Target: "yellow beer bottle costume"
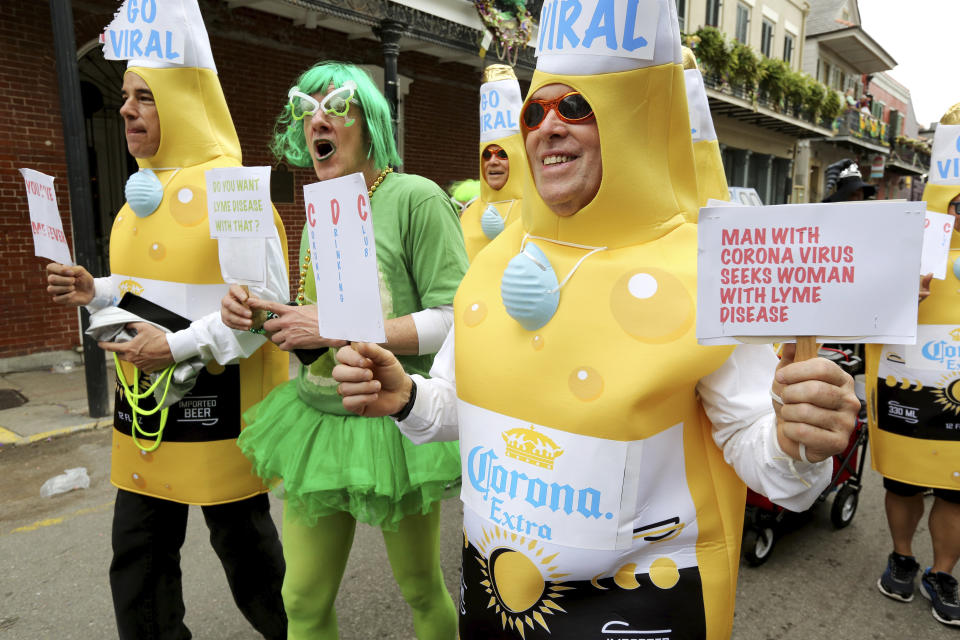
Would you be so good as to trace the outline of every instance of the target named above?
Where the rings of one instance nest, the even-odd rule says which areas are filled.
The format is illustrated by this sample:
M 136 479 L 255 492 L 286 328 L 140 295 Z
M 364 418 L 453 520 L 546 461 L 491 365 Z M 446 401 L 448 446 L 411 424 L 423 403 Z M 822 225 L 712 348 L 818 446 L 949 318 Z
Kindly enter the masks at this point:
M 602 150 L 603 177 L 597 197 L 569 218 L 555 215 L 537 194 L 527 163 L 510 165 L 525 178 L 522 224 L 510 225 L 475 258 L 455 298 L 456 382 L 463 476 L 464 532 L 461 638 L 602 638 L 613 637 L 728 638 L 731 629 L 745 489 L 714 442 L 694 386 L 729 358 L 731 347 L 699 347 L 695 337 L 697 232 L 694 223 L 699 200 L 675 5 L 667 0 L 628 3 L 581 2 L 583 22 L 570 23 L 562 2 L 547 0 L 541 18 L 538 67 L 528 95 L 549 84 L 562 83 L 581 93 L 594 109 Z M 530 331 L 507 313 L 500 294 L 514 284 L 506 274 L 521 250 L 550 264 L 564 283 L 554 316 Z M 648 59 L 616 59 L 563 53 L 587 42 L 593 32 L 593 44 L 623 40 L 650 49 Z
M 137 161 L 142 171 L 151 170 L 163 186 L 162 199 L 153 212 L 142 218 L 126 203 L 115 219 L 110 238 L 111 273 L 117 291 L 139 295 L 191 321 L 217 310 L 227 287 L 221 276 L 217 241 L 211 239 L 207 214 L 205 171 L 211 168 L 241 166 L 241 149 L 211 57 L 206 65 L 158 68 L 132 64 L 126 72 L 141 76 L 153 93 L 161 125 L 161 143 L 155 156 Z M 194 389 L 170 410 L 159 448 L 146 453 L 131 439 L 131 411 L 122 391 L 118 385 L 111 476 L 112 483 L 121 489 L 183 503 L 207 505 L 234 501 L 267 491 L 235 443 L 241 428 L 241 413 L 267 395 L 271 388 L 287 379 L 288 356 L 269 342 L 237 365 L 219 366 L 214 360 L 202 371 Z M 139 420 L 146 432 L 157 431 L 159 414 Z M 285 256 L 286 240 L 281 221 L 274 209 L 274 218 Z M 123 362 L 125 380 L 133 382 L 134 367 Z M 141 435 L 138 440 L 149 448 L 154 441 Z M 201 35 L 209 51 L 205 30 Z
M 729 200 L 729 191 L 718 142 L 701 73 L 698 68 L 694 54 L 689 48 L 683 47 L 682 51 L 689 112 L 697 179 L 699 207 L 706 206 L 708 199 Z
M 507 225 L 519 219 L 523 185 L 521 165 L 525 163 L 523 141 L 519 127 L 519 113 L 522 99 L 518 82 L 512 68 L 506 64 L 489 65 L 485 70 L 481 90 L 479 155 L 491 144 L 499 145 L 507 153 L 510 166 L 507 182 L 499 189 L 494 189 L 488 184 L 483 174 L 483 161 L 480 157 L 480 197 L 473 201 L 462 213 L 461 222 L 468 259 L 472 261 L 475 255 L 483 248 Z
M 919 486 L 960 491 L 960 233 L 953 229 L 945 280 L 931 280 L 930 295 L 919 305 L 917 341 L 915 348 L 898 345 L 866 345 L 866 378 L 872 461 L 874 468 L 884 476 L 897 481 Z M 929 211 L 946 213 L 950 202 L 960 196 L 960 103 L 949 110 L 936 129 L 929 180 L 923 192 Z

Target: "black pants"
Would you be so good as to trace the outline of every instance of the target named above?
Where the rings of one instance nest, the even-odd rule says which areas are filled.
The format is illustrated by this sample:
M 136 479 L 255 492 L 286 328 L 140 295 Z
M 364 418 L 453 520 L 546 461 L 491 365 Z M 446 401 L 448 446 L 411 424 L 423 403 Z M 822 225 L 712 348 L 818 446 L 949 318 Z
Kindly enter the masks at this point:
M 184 541 L 188 514 L 187 505 L 119 490 L 116 498 L 112 534 L 113 557 L 110 569 L 110 580 L 120 640 L 187 640 L 193 637 L 183 621 L 185 610 L 182 593 L 180 562 L 180 549 Z M 256 630 L 269 640 L 285 640 L 287 623 L 281 596 L 281 590 L 285 566 L 278 534 L 269 512 L 269 501 L 266 493 L 251 498 L 221 505 L 202 507 L 212 546 L 220 559 L 235 601 L 243 614 Z

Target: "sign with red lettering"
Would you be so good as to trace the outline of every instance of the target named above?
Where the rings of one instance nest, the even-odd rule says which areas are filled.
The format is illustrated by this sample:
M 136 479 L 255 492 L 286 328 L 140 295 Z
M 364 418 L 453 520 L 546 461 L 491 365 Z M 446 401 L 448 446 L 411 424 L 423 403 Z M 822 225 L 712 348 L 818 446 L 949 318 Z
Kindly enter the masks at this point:
M 381 343 L 386 341 L 370 200 L 362 173 L 357 173 L 303 186 L 311 260 L 314 276 L 320 335 L 326 338 L 376 342 Z
M 920 273 L 924 275 L 930 273 L 937 279 L 945 279 L 950 247 L 954 225 L 954 219 L 952 215 L 927 211 L 924 226 L 924 232 L 923 249 Z
M 794 336 L 816 336 L 827 342 L 881 342 L 891 344 L 912 344 L 916 337 L 920 261 L 926 205 L 921 202 L 870 202 L 738 207 L 706 207 L 700 211 L 699 224 L 697 338 L 701 344 L 734 344 L 742 339 L 762 337 L 773 341 L 792 341 Z
M 58 263 L 69 265 L 73 264 L 71 252 L 64 233 L 54 190 L 54 177 L 29 169 L 20 169 L 25 183 L 33 237 L 36 256 L 50 259 Z

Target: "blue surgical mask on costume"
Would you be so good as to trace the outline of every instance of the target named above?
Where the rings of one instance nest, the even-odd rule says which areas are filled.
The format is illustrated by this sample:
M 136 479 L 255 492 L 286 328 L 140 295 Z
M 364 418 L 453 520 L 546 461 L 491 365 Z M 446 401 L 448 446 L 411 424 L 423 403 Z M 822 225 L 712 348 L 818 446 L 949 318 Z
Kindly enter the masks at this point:
M 125 194 L 127 201 L 131 208 L 138 217 L 144 218 L 152 214 L 159 206 L 163 198 L 163 186 L 152 169 L 142 169 L 136 173 L 130 176 L 125 187 Z
M 496 207 L 490 203 L 484 211 L 481 217 L 481 228 L 486 237 L 491 240 L 498 236 L 504 230 L 504 221 Z
M 952 267 L 954 275 L 958 279 L 960 279 L 960 257 L 954 260 Z
M 501 283 L 501 296 L 508 314 L 522 325 L 528 331 L 539 329 L 549 321 L 555 313 L 559 304 L 559 281 L 548 259 L 541 249 L 535 245 L 529 243 L 519 254 L 510 260 L 504 272 Z
M 559 304 L 560 290 L 570 279 L 582 263 L 590 256 L 607 248 L 575 244 L 536 236 L 526 235 L 521 245 L 521 252 L 509 261 L 501 281 L 501 297 L 508 314 L 530 332 L 545 326 L 557 311 Z M 556 274 L 544 252 L 536 245 L 527 243 L 528 237 L 589 251 L 577 261 L 562 283 L 558 282 Z

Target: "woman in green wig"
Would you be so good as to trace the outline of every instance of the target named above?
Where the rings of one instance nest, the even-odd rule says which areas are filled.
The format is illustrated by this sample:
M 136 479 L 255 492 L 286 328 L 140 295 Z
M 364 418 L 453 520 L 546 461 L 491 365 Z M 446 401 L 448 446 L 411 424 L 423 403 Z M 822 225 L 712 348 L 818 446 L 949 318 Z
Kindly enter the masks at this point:
M 250 297 L 237 286 L 223 299 L 222 318 L 233 329 L 251 329 L 254 310 L 272 312 L 263 329 L 283 350 L 329 349 L 315 361 L 301 365 L 296 379 L 282 385 L 246 414 L 249 425 L 238 442 L 262 479 L 282 480 L 284 553 L 288 564 L 282 592 L 289 621 L 289 638 L 337 638 L 334 602 L 349 554 L 357 521 L 381 527 L 395 578 L 412 610 L 417 637 L 450 640 L 456 636 L 456 612 L 441 575 L 438 550 L 440 501 L 461 476 L 457 445 L 447 442 L 418 447 L 400 434 L 391 418 L 361 418 L 344 410 L 331 375 L 336 349 L 346 343 L 318 335 L 315 286 L 305 228 L 300 247 L 300 280 L 296 306 L 285 306 Z M 298 166 L 313 166 L 319 181 L 361 172 L 369 189 L 388 348 L 411 368 L 425 375 L 452 322 L 452 298 L 468 265 L 456 211 L 441 188 L 423 177 L 392 172 L 400 160 L 395 146 L 388 104 L 364 71 L 350 64 L 325 62 L 308 69 L 289 91 L 287 104 L 279 119 L 272 147 L 276 156 Z

